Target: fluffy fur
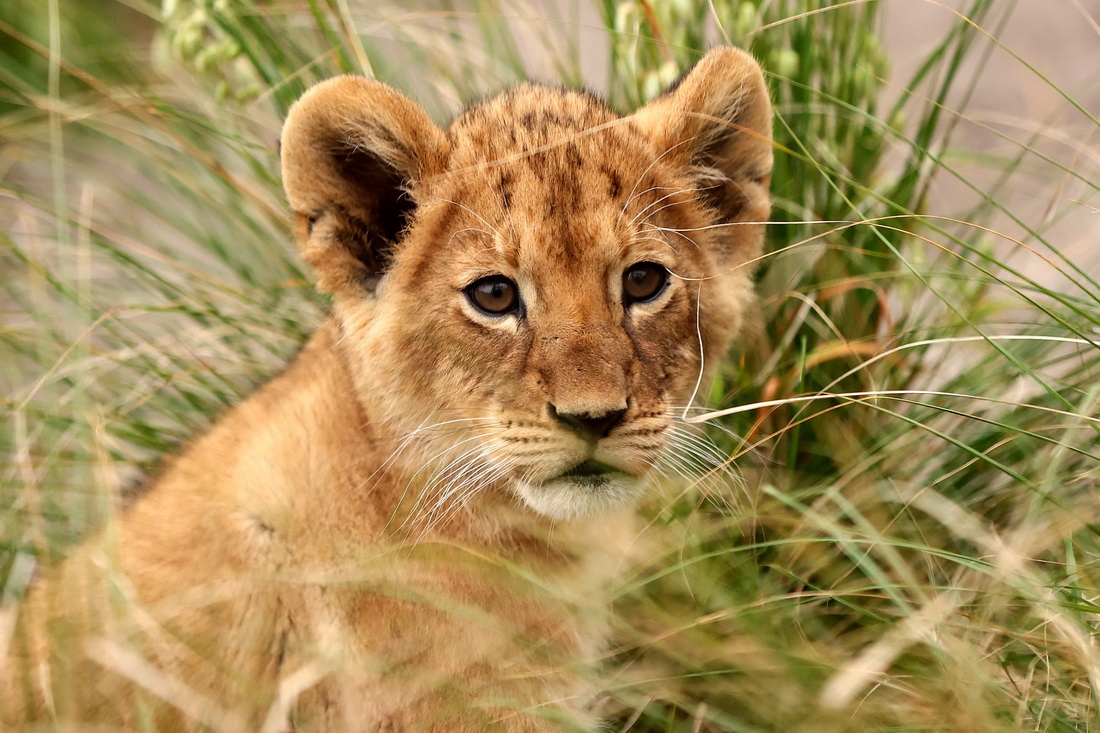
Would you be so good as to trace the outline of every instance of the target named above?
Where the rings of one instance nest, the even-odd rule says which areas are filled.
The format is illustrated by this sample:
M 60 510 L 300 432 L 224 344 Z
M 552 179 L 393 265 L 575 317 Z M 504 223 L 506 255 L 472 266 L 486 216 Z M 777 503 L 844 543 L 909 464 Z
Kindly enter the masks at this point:
M 101 539 L 86 544 L 35 588 L 20 610 L 21 629 L 0 678 L 1 716 L 10 725 L 50 719 L 70 730 L 89 723 L 127 729 L 329 730 L 538 731 L 595 725 L 587 707 L 594 689 L 585 668 L 604 643 L 602 596 L 632 535 L 631 509 L 668 444 L 671 425 L 734 337 L 751 298 L 750 265 L 760 254 L 771 162 L 770 105 L 759 69 L 747 53 L 714 49 L 673 89 L 632 116 L 621 117 L 591 95 L 526 84 L 474 106 L 442 130 L 415 103 L 383 84 L 357 77 L 334 78 L 308 91 L 289 113 L 282 139 L 283 176 L 303 255 L 334 302 L 331 316 L 290 367 L 194 442 Z M 517 284 L 523 308 L 504 317 L 482 313 L 466 297 L 469 284 L 493 274 Z M 639 262 L 658 263 L 671 273 L 667 287 L 651 302 L 623 303 L 623 272 Z M 621 413 L 604 435 L 586 436 L 574 424 Z

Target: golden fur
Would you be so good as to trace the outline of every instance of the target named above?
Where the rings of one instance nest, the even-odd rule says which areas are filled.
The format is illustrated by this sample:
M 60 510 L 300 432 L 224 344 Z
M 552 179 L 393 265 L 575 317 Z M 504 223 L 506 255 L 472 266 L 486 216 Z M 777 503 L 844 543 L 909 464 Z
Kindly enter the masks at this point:
M 303 254 L 333 302 L 332 314 L 291 366 L 193 443 L 97 541 L 88 542 L 36 587 L 20 610 L 21 630 L 0 675 L 1 719 L 12 725 L 51 720 L 68 730 L 95 723 L 113 729 L 329 730 L 536 731 L 591 727 L 592 684 L 584 668 L 604 643 L 602 596 L 632 536 L 632 508 L 667 443 L 669 428 L 736 333 L 751 297 L 750 265 L 760 253 L 770 171 L 770 106 L 759 68 L 746 53 L 717 48 L 667 94 L 625 119 L 587 94 L 527 84 L 472 107 L 442 130 L 416 104 L 387 86 L 355 76 L 332 79 L 308 91 L 290 112 L 282 138 L 283 177 Z M 466 292 L 471 283 L 494 274 L 512 279 L 523 307 L 501 317 L 475 308 Z M 623 272 L 639 262 L 658 263 L 672 274 L 650 302 L 624 303 Z M 598 476 L 576 474 L 578 465 L 598 467 Z

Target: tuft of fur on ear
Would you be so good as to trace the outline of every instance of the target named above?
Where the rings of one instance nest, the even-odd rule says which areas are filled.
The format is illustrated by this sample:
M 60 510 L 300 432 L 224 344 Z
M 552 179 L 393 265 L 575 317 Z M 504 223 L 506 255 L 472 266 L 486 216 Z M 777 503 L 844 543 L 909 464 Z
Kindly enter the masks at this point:
M 420 106 L 387 85 L 360 77 L 343 76 L 323 81 L 306 92 L 290 109 L 280 140 L 284 188 L 296 220 L 296 234 L 304 258 L 315 270 L 319 289 L 338 297 L 362 297 L 373 291 L 417 205 L 417 185 L 428 176 L 443 170 L 447 153 L 447 138 Z
M 751 55 L 737 48 L 714 48 L 667 92 L 636 112 L 634 118 L 637 125 L 651 137 L 664 157 L 687 167 L 703 197 L 716 213 L 718 223 L 765 221 L 770 213 L 769 187 L 772 167 L 771 104 L 761 69 Z M 747 261 L 759 255 L 762 246 L 763 226 L 748 225 L 744 227 L 727 227 L 718 239 L 718 258 L 726 264 Z

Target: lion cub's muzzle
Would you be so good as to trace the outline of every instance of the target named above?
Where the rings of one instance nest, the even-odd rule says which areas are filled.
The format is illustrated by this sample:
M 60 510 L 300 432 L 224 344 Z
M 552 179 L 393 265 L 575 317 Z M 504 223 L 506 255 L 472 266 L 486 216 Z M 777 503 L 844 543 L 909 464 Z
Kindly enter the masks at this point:
M 596 399 L 583 406 L 570 409 L 552 402 L 544 403 L 546 419 L 527 424 L 531 427 L 508 430 L 513 436 L 504 440 L 512 448 L 505 460 L 520 461 L 515 488 L 521 499 L 537 512 L 553 518 L 569 518 L 633 504 L 644 489 L 646 475 L 659 458 L 664 446 L 665 418 L 662 410 L 637 410 L 628 398 L 619 398 L 618 404 L 606 399 L 602 408 Z

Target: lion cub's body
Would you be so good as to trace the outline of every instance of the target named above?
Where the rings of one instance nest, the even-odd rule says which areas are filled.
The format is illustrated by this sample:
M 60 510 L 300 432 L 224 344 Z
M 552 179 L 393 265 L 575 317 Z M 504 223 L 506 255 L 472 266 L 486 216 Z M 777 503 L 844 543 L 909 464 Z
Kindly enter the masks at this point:
M 736 332 L 750 295 L 749 264 L 759 253 L 770 167 L 769 110 L 758 68 L 744 53 L 714 51 L 675 90 L 627 119 L 586 95 L 527 85 L 470 109 L 442 131 L 415 104 L 383 85 L 347 76 L 316 87 L 291 111 L 283 137 L 284 178 L 304 254 L 334 302 L 333 314 L 290 367 L 197 440 L 100 541 L 81 546 L 20 608 L 23 630 L 0 674 L 0 720 L 55 719 L 64 725 L 245 730 L 556 730 L 591 726 L 592 683 L 584 670 L 604 645 L 604 595 L 633 535 L 630 505 L 660 460 L 677 415 Z M 507 311 L 488 309 L 478 300 L 477 287 L 499 299 L 512 294 Z

